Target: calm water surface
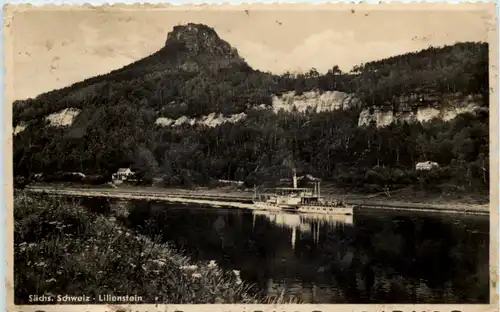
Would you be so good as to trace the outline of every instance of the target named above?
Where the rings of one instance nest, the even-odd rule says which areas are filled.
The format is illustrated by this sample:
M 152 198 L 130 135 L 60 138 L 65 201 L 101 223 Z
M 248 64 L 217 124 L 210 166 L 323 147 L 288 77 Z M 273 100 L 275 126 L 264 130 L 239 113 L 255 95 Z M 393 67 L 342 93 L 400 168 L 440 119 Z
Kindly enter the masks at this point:
M 240 209 L 230 209 L 141 201 L 114 201 L 110 204 L 124 206 L 130 210 L 129 225 L 149 235 L 161 235 L 165 241 L 170 241 L 194 260 L 208 261 L 216 260 L 219 266 L 229 269 L 240 270 L 242 279 L 255 285 L 255 289 L 262 294 L 300 300 L 309 303 L 489 303 L 488 271 L 489 255 L 489 218 L 442 214 L 436 215 L 372 211 L 366 212 L 358 211 L 352 217 L 253 212 Z M 92 201 L 91 206 L 99 204 Z

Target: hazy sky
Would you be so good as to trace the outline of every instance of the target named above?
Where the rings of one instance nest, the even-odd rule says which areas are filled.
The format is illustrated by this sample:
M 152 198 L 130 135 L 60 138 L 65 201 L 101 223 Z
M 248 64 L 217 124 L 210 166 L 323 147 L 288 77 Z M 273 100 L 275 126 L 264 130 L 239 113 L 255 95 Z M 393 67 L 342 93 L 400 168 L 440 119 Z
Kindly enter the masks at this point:
M 288 10 L 249 10 L 248 15 L 243 9 L 230 11 L 200 10 L 196 11 L 170 10 L 153 11 L 135 10 L 104 12 L 98 10 L 58 11 L 39 10 L 35 8 L 10 17 L 10 29 L 12 37 L 14 62 L 12 82 L 14 99 L 28 98 L 123 66 L 157 51 L 163 46 L 168 32 L 176 25 L 190 22 L 203 23 L 214 28 L 221 38 L 229 42 L 250 65 L 257 69 L 278 73 L 288 70 L 307 70 L 314 66 L 322 73 L 337 64 L 343 70 L 348 71 L 356 64 L 425 48 L 431 45 L 439 46 L 460 41 L 487 41 L 488 17 L 485 11 L 469 10 L 375 10 L 310 10 L 306 11 Z

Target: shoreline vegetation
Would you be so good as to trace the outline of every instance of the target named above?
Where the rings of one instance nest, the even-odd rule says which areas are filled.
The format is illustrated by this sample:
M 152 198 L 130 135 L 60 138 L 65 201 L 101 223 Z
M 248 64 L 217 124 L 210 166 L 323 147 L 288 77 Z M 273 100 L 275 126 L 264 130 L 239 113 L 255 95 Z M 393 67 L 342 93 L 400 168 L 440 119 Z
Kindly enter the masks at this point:
M 108 215 L 103 211 L 91 211 L 83 207 L 76 201 L 70 201 L 39 194 L 29 194 L 25 191 L 16 191 L 14 198 L 14 217 L 15 223 L 14 248 L 15 304 L 53 304 L 66 302 L 57 302 L 57 294 L 65 294 L 77 296 L 84 294 L 90 302 L 79 303 L 97 303 L 99 296 L 105 294 L 123 295 L 141 297 L 144 303 L 288 303 L 279 298 L 271 298 L 254 291 L 253 287 L 240 279 L 238 271 L 225 270 L 218 267 L 215 261 L 194 263 L 187 257 L 167 243 L 137 233 L 127 228 L 119 217 Z M 51 296 L 56 302 L 29 302 L 32 294 Z

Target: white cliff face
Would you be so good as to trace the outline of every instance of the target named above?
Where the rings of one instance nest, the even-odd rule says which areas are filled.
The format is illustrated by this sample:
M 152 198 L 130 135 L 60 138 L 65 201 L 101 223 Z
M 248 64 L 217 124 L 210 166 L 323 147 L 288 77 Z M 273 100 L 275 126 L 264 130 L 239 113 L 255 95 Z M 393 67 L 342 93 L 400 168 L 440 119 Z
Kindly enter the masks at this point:
M 422 122 L 426 122 L 431 120 L 435 118 L 439 118 L 441 114 L 441 111 L 435 108 L 429 107 L 427 108 L 419 108 L 417 112 L 414 117 L 417 121 Z M 442 111 L 442 112 L 447 115 L 450 113 Z
M 379 109 L 375 109 L 373 113 L 370 113 L 369 109 L 365 109 L 361 111 L 358 121 L 358 126 L 367 126 L 374 121 L 377 127 L 385 127 L 398 120 L 405 121 L 409 123 L 417 121 L 413 113 L 402 113 L 394 115 L 391 111 L 382 111 Z
M 204 125 L 210 127 L 215 127 L 227 122 L 231 123 L 235 123 L 245 119 L 247 116 L 245 113 L 235 114 L 229 117 L 225 117 L 221 114 L 211 113 L 211 114 L 204 116 L 200 118 L 190 118 L 183 116 L 177 119 L 172 119 L 164 117 L 158 118 L 155 123 L 160 126 L 169 126 L 174 127 L 186 124 L 188 124 L 192 126 L 197 125 Z
M 409 123 L 421 122 L 427 122 L 435 118 L 445 121 L 449 121 L 463 113 L 473 113 L 479 110 L 484 109 L 479 104 L 476 98 L 472 97 L 468 97 L 460 100 L 445 99 L 442 103 L 438 103 L 437 107 L 419 107 L 416 112 L 398 112 L 394 114 L 392 111 L 383 111 L 377 108 L 374 109 L 372 114 L 368 108 L 361 111 L 358 122 L 358 126 L 366 126 L 375 121 L 376 127 L 385 127 L 396 121 L 405 121 Z
M 20 133 L 26 129 L 26 124 L 22 122 L 17 125 L 16 126 L 13 130 L 13 134 L 16 135 Z
M 328 91 L 324 92 L 314 91 L 306 92 L 301 95 L 298 95 L 294 91 L 283 94 L 281 97 L 276 96 L 272 96 L 272 107 L 262 104 L 251 108 L 258 110 L 272 109 L 276 114 L 280 111 L 290 112 L 295 109 L 300 112 L 312 111 L 317 113 L 321 112 L 337 110 L 350 108 L 359 104 L 359 101 L 351 95 L 343 92 L 335 91 Z M 234 123 L 241 121 L 247 117 L 246 113 L 235 114 L 229 117 L 225 117 L 221 114 L 212 113 L 200 118 L 191 118 L 183 116 L 177 119 L 173 119 L 166 117 L 161 117 L 157 119 L 155 123 L 160 126 L 169 126 L 173 127 L 186 124 L 193 125 L 197 124 L 211 127 L 215 127 L 227 122 Z
M 69 126 L 73 123 L 75 117 L 79 115 L 80 111 L 79 109 L 71 108 L 67 108 L 55 113 L 51 114 L 45 117 L 45 120 L 49 121 L 49 125 L 54 127 L 58 127 Z M 21 122 L 13 128 L 13 134 L 14 136 L 24 131 L 27 126 L 25 122 Z
M 353 95 L 337 91 L 328 91 L 324 92 L 314 91 L 305 92 L 301 95 L 298 95 L 293 91 L 286 93 L 279 97 L 274 95 L 272 98 L 272 107 L 275 113 L 283 109 L 286 113 L 295 109 L 300 112 L 304 112 L 310 109 L 316 113 L 350 108 L 358 104 L 357 100 Z
M 64 109 L 59 112 L 48 115 L 48 116 L 44 118 L 51 123 L 49 125 L 58 127 L 59 126 L 70 126 L 73 122 L 74 118 L 78 116 L 80 112 L 80 110 L 79 109 L 71 108 L 67 108 L 65 109 Z

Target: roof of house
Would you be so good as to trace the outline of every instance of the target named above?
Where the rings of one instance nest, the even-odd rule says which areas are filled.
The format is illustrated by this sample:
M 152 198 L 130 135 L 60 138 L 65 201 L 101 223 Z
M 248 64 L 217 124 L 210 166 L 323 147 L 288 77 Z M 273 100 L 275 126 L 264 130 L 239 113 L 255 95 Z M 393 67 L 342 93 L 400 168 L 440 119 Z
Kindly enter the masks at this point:
M 417 166 L 422 165 L 435 165 L 438 163 L 431 161 L 427 161 L 423 162 L 420 162 L 416 164 Z
M 120 173 L 124 173 L 128 171 L 130 171 L 130 169 L 128 168 L 119 168 L 117 172 Z

